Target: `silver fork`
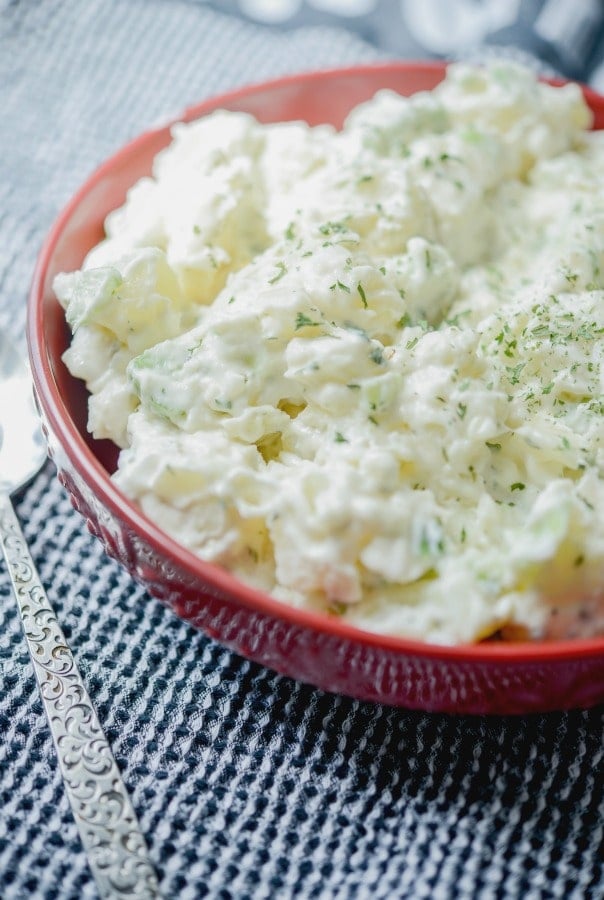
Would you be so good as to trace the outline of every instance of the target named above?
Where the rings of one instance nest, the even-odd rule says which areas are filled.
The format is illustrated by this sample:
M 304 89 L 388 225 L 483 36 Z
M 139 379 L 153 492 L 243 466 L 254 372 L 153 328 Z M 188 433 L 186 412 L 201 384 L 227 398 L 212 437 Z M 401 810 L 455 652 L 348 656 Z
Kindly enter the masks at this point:
M 102 898 L 156 898 L 160 897 L 155 873 L 148 858 L 147 847 L 118 768 L 76 664 L 37 573 L 12 504 L 11 495 L 30 481 L 46 460 L 46 451 L 33 401 L 28 368 L 6 336 L 0 330 L 0 541 L 19 608 L 25 636 L 56 750 L 65 789 L 93 875 Z

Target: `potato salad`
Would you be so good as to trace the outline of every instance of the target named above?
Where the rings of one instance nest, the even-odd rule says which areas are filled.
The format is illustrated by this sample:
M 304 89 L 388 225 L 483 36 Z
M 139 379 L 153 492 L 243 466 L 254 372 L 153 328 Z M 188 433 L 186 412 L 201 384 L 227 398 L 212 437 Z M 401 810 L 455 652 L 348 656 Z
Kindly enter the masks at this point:
M 121 447 L 115 482 L 154 522 L 192 551 L 288 604 L 332 615 L 363 629 L 448 645 L 494 638 L 529 639 L 602 633 L 604 576 L 604 136 L 590 130 L 592 116 L 577 85 L 549 86 L 515 63 L 498 62 L 486 67 L 453 64 L 437 89 L 407 98 L 386 90 L 351 111 L 341 130 L 297 122 L 263 125 L 244 113 L 221 111 L 173 129 L 173 140 L 106 222 L 106 238 L 90 252 L 80 271 L 59 274 L 53 286 L 74 335 L 64 363 L 89 389 L 89 430 Z

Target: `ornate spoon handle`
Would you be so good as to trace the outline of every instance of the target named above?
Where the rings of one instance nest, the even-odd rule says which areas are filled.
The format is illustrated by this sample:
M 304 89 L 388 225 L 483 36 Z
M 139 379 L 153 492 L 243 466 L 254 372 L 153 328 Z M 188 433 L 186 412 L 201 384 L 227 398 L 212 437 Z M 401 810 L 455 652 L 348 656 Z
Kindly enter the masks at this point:
M 156 877 L 148 858 L 146 845 L 125 787 L 91 701 L 37 573 L 9 496 L 0 490 L 0 544 L 4 552 L 19 608 L 25 635 L 57 753 L 66 792 L 97 887 L 102 898 L 120 898 L 125 897 L 160 898 Z

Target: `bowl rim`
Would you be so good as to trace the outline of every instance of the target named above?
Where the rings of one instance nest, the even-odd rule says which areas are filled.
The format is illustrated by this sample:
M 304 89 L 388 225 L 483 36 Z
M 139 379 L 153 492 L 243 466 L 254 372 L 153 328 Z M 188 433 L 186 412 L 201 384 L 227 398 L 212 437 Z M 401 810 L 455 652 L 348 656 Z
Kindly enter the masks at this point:
M 264 91 L 342 77 L 421 71 L 436 76 L 444 74 L 447 63 L 438 61 L 391 60 L 381 62 L 305 71 L 244 85 L 206 98 L 132 138 L 110 155 L 92 171 L 59 212 L 45 237 L 36 260 L 27 302 L 26 333 L 31 372 L 38 403 L 62 449 L 77 472 L 98 499 L 119 520 L 143 538 L 159 557 L 168 558 L 195 579 L 229 596 L 234 602 L 295 627 L 320 633 L 327 637 L 406 657 L 418 657 L 465 665 L 520 665 L 578 661 L 604 654 L 604 637 L 535 641 L 466 643 L 454 645 L 439 644 L 366 630 L 327 614 L 292 606 L 243 582 L 218 565 L 204 560 L 162 530 L 119 490 L 74 423 L 56 385 L 44 340 L 44 291 L 46 276 L 60 237 L 85 197 L 117 164 L 121 164 L 151 140 L 165 135 L 167 140 L 173 124 L 190 121 L 211 111 Z M 590 107 L 600 106 L 604 112 L 604 97 L 578 81 Z M 568 83 L 567 79 L 543 79 L 557 85 Z

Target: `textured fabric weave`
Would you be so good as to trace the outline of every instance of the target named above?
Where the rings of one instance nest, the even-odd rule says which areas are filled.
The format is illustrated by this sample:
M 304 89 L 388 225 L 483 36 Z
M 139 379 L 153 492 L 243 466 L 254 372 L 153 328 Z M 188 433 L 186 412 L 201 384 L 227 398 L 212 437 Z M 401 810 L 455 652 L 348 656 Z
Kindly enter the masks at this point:
M 445 717 L 391 709 L 324 694 L 245 661 L 188 627 L 142 590 L 101 549 L 71 505 L 49 464 L 16 504 L 34 558 L 95 703 L 140 818 L 165 898 L 493 898 L 604 898 L 603 837 L 604 805 L 603 709 L 515 719 Z M 379 51 L 343 30 L 321 27 L 275 32 L 225 16 L 203 4 L 154 0 L 32 0 L 25 2 L 0 1 L 0 325 L 22 343 L 27 289 L 39 244 L 63 203 L 101 160 L 142 129 L 215 92 L 282 73 L 377 58 Z M 66 800 L 4 565 L 0 565 L 0 896 L 6 900 L 97 897 Z

